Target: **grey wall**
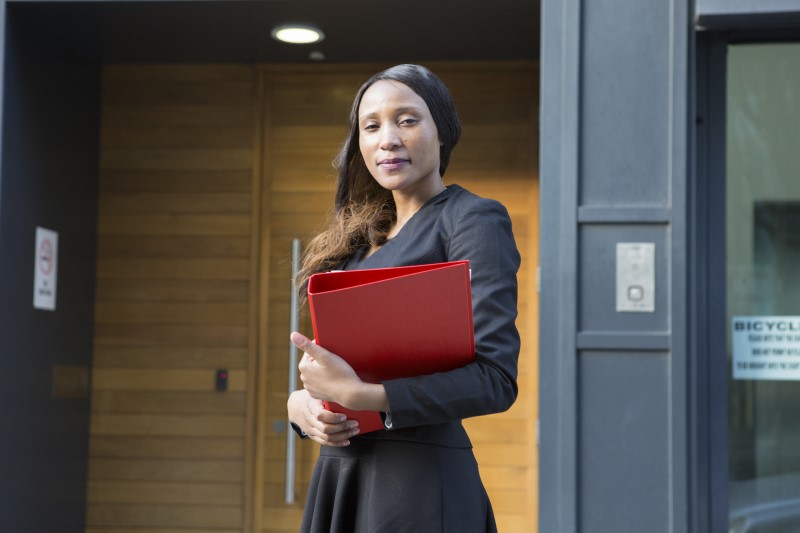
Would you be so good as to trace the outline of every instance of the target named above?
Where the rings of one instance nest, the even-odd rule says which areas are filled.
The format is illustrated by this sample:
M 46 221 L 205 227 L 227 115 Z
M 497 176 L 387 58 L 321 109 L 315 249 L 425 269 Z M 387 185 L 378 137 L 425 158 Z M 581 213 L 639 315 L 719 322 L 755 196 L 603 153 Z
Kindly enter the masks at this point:
M 689 0 L 542 0 L 541 230 L 540 451 L 540 532 L 692 532 L 689 504 L 694 490 L 690 484 L 691 395 L 688 384 L 687 315 L 687 187 L 690 138 L 689 95 L 692 14 Z M 619 241 L 655 243 L 655 313 L 617 313 L 615 297 L 616 245 Z
M 697 24 L 705 29 L 740 29 L 800 27 L 800 1 L 792 0 L 696 0 Z
M 3 106 L 2 106 L 4 91 L 4 75 L 5 53 L 6 15 L 7 5 L 5 0 L 0 0 L 0 147 L 2 146 L 3 132 L 2 124 L 3 122 Z M 0 149 L 0 192 L 2 189 L 2 164 L 3 158 L 2 149 Z M 0 272 L 2 272 L 2 256 L 0 253 Z M 0 202 L 0 217 L 2 217 L 2 202 Z
M 54 399 L 51 394 L 53 365 L 91 366 L 95 256 L 95 234 L 99 112 L 99 67 L 36 27 L 35 21 L 21 18 L 3 3 L 0 7 L 5 17 L 5 36 L 0 26 L 0 39 L 6 43 L 2 76 L 2 165 L 0 169 L 0 375 L 6 380 L 0 388 L 0 529 L 11 532 L 40 533 L 83 532 L 85 508 L 89 410 L 89 398 Z M 57 307 L 55 312 L 33 309 L 35 226 L 56 230 L 59 234 L 58 251 Z

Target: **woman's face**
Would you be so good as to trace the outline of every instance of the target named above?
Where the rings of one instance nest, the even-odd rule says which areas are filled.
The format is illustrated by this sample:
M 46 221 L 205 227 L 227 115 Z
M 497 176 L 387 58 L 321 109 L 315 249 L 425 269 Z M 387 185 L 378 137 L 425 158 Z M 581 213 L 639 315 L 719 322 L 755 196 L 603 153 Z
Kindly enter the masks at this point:
M 369 87 L 363 95 L 358 111 L 359 147 L 367 169 L 383 188 L 406 195 L 424 194 L 440 186 L 441 178 L 439 173 L 440 155 L 440 142 L 436 126 L 427 105 L 423 99 L 405 84 L 389 80 L 380 80 Z

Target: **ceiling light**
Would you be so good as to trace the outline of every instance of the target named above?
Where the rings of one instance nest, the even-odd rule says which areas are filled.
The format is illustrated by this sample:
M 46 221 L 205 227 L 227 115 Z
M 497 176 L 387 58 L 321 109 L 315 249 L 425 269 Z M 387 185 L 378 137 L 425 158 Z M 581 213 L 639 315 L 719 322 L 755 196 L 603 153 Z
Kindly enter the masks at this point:
M 272 37 L 278 40 L 289 43 L 298 44 L 305 44 L 318 42 L 324 39 L 324 34 L 320 29 L 306 25 L 284 25 L 273 28 L 271 33 Z

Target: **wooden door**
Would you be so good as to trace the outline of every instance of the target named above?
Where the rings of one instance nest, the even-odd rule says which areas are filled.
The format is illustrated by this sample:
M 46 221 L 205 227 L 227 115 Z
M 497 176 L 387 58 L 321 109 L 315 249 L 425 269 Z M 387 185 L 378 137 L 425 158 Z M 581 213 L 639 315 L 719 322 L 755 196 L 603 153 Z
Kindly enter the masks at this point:
M 291 239 L 307 239 L 323 226 L 332 203 L 335 175 L 331 162 L 346 133 L 346 120 L 356 88 L 381 65 L 232 66 L 228 65 L 106 65 L 103 80 L 95 338 L 87 533 L 239 533 L 296 531 L 318 446 L 309 442 L 297 443 L 297 503 L 284 504 Z M 430 64 L 452 89 L 465 131 L 455 152 L 446 179 L 507 205 L 522 256 L 519 327 L 524 342 L 520 363 L 520 397 L 510 412 L 465 422 L 502 532 L 533 531 L 536 523 L 537 296 L 535 285 L 538 248 L 537 68 L 529 63 Z M 225 368 L 230 376 L 227 392 L 215 392 L 215 372 Z M 311 331 L 306 317 L 300 329 Z
M 258 210 L 251 205 L 258 186 L 260 118 L 255 69 L 241 66 L 129 66 L 105 66 L 103 76 L 95 331 L 87 520 L 87 533 L 194 533 L 240 533 L 251 529 L 253 513 L 253 385 L 255 359 L 258 245 L 253 228 L 258 228 Z M 227 392 L 215 392 L 215 373 L 224 368 L 230 376 Z
M 466 426 L 474 442 L 481 473 L 494 506 L 501 532 L 530 532 L 536 528 L 537 460 L 535 429 L 537 414 L 537 342 L 538 300 L 535 287 L 538 246 L 537 70 L 532 64 L 431 64 L 452 91 L 465 130 L 460 144 L 454 151 L 445 181 L 462 185 L 478 194 L 500 200 L 508 208 L 523 261 L 520 273 L 520 312 L 518 324 L 524 342 L 520 362 L 520 397 L 508 413 L 466 421 Z M 336 175 L 331 163 L 346 134 L 346 121 L 354 94 L 361 83 L 381 66 L 352 66 L 266 67 L 262 70 L 265 108 L 263 206 L 269 216 L 263 218 L 262 231 L 268 251 L 268 309 L 261 337 L 266 358 L 267 420 L 260 420 L 265 429 L 266 476 L 261 524 L 264 532 L 296 531 L 318 445 L 307 441 L 298 444 L 296 505 L 284 505 L 284 479 L 285 442 L 280 422 L 285 416 L 288 364 L 290 250 L 293 237 L 306 240 L 322 227 L 332 207 Z M 305 318 L 304 331 L 311 331 Z

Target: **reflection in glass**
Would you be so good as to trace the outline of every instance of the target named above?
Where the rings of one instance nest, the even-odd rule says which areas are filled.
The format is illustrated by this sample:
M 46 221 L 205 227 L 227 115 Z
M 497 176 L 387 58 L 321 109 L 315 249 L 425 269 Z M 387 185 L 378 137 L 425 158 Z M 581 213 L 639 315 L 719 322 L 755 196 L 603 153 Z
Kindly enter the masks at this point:
M 728 52 L 726 197 L 728 354 L 732 361 L 730 324 L 732 316 L 800 316 L 800 44 L 730 45 Z M 770 533 L 800 530 L 800 381 L 785 379 L 734 380 L 729 369 L 729 464 L 731 533 L 753 532 Z

